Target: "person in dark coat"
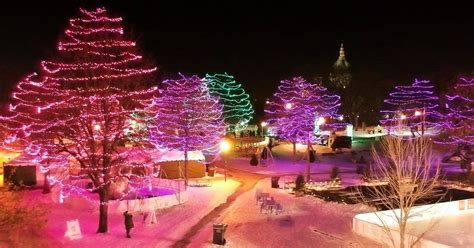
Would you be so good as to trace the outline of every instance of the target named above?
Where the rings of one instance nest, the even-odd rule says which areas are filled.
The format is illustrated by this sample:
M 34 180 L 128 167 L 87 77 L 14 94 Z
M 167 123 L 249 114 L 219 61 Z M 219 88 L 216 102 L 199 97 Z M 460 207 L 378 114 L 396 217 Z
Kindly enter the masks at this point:
M 129 213 L 127 212 L 129 211 L 125 211 L 123 215 L 124 215 L 126 232 L 126 236 L 127 238 L 131 238 L 130 234 L 131 228 L 135 227 L 134 226 L 133 221 L 133 215 Z

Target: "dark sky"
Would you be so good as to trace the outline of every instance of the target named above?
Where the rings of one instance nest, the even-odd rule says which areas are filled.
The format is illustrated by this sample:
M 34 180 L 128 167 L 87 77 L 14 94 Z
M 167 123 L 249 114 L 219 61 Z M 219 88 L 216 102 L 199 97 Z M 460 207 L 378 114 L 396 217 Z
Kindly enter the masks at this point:
M 145 1 L 42 1 L 14 6 L 1 6 L 0 27 L 2 34 L 0 41 L 0 79 L 1 101 L 5 103 L 10 88 L 22 77 L 33 70 L 40 60 L 53 55 L 59 37 L 66 26 L 69 17 L 76 15 L 79 7 L 93 7 L 105 5 L 112 14 L 123 16 L 127 33 L 139 42 L 145 56 L 151 58 L 162 70 L 161 77 L 172 76 L 178 72 L 195 73 L 202 76 L 207 72 L 227 72 L 233 75 L 241 82 L 256 101 L 257 109 L 261 109 L 261 104 L 266 97 L 270 97 L 280 80 L 298 74 L 308 77 L 319 75 L 327 77 L 330 67 L 337 58 L 340 41 L 344 40 L 348 60 L 352 65 L 356 84 L 368 89 L 368 95 L 383 96 L 396 82 L 407 83 L 415 77 L 430 79 L 442 90 L 446 88 L 447 82 L 457 73 L 471 71 L 474 67 L 474 19 L 471 6 L 458 3 L 454 6 L 443 5 L 415 3 L 404 5 L 387 5 L 384 0 L 374 4 L 305 5 L 293 1 L 285 6 L 269 2 L 256 5 L 239 1 L 223 1 L 226 5 L 197 4 L 189 5 L 184 1 L 177 1 L 173 4 Z

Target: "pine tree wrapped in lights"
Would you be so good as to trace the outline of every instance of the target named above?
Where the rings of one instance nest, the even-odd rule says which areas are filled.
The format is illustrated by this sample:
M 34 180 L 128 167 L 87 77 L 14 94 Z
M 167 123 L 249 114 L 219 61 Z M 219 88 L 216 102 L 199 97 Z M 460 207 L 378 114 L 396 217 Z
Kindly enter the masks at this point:
M 224 74 L 218 74 L 212 75 L 206 74 L 206 81 L 210 94 L 219 97 L 221 103 L 224 107 L 224 116 L 228 132 L 240 131 L 245 129 L 252 118 L 254 111 L 251 104 L 249 95 L 245 91 L 240 84 L 235 81 L 234 77 L 226 73 Z
M 439 111 L 439 99 L 434 90 L 434 86 L 428 81 L 415 79 L 415 81 L 412 85 L 406 86 L 395 86 L 395 92 L 389 93 L 389 98 L 384 101 L 386 105 L 386 110 L 381 110 L 382 118 L 381 123 L 387 130 L 404 130 L 407 126 L 413 136 L 420 135 L 424 135 L 426 131 L 430 130 L 430 134 L 435 134 L 439 132 L 443 125 L 441 121 L 442 115 Z
M 18 127 L 30 133 L 28 140 L 38 140 L 34 133 L 48 136 L 47 144 L 41 144 L 43 150 L 47 150 L 47 156 L 66 158 L 61 161 L 55 161 L 55 166 L 62 168 L 63 174 L 50 176 L 50 181 L 61 188 L 61 200 L 69 194 L 80 194 L 88 198 L 91 192 L 98 193 L 100 212 L 98 232 L 107 232 L 107 220 L 108 204 L 111 197 L 110 189 L 116 181 L 122 179 L 125 173 L 130 178 L 131 167 L 148 165 L 146 160 L 141 165 L 129 160 L 148 140 L 148 133 L 143 128 L 130 132 L 146 114 L 145 107 L 149 105 L 158 89 L 156 87 L 146 88 L 156 67 L 145 68 L 142 57 L 137 53 L 136 43 L 123 38 L 122 18 L 108 16 L 107 12 L 103 7 L 92 11 L 80 9 L 79 17 L 70 20 L 64 36 L 59 43 L 57 56 L 52 60 L 41 62 L 41 70 L 39 74 L 44 86 L 39 86 L 52 96 L 56 96 L 53 102 L 39 97 L 38 102 L 28 104 L 37 109 L 38 115 L 31 116 L 41 125 L 34 129 L 27 125 Z M 92 183 L 92 188 L 84 188 L 82 181 L 85 175 Z M 137 187 L 149 187 L 141 184 L 141 178 L 135 177 Z M 122 147 L 125 142 L 133 143 L 133 148 Z
M 461 77 L 455 86 L 453 91 L 449 94 L 446 95 L 446 108 L 448 112 L 445 118 L 445 123 L 447 128 L 446 137 L 441 143 L 464 145 L 474 145 L 474 77 L 470 76 L 471 77 Z
M 293 143 L 293 149 L 294 157 L 296 154 L 296 143 L 303 143 L 307 144 L 308 159 L 311 148 L 311 143 L 316 141 L 319 137 L 317 135 L 319 127 L 324 124 L 330 117 L 335 118 L 339 117 L 337 113 L 340 103 L 340 96 L 329 94 L 326 88 L 318 84 L 314 84 L 307 81 L 301 77 L 296 77 L 289 80 L 285 80 L 281 81 L 273 100 L 268 102 L 265 111 L 268 117 L 269 124 L 276 127 L 278 136 Z M 307 178 L 309 181 L 309 162 L 308 164 Z
M 159 148 L 170 150 L 180 151 L 184 153 L 185 163 L 184 175 L 186 186 L 188 177 L 187 172 L 188 156 L 188 152 L 198 150 L 208 153 L 212 153 L 217 151 L 219 143 L 225 132 L 225 125 L 222 116 L 222 111 L 223 107 L 219 102 L 218 98 L 210 95 L 204 80 L 197 76 L 187 77 L 180 75 L 180 79 L 164 81 L 165 89 L 160 97 L 155 98 L 149 109 L 149 113 L 155 113 L 155 124 L 149 127 L 151 135 L 150 141 Z

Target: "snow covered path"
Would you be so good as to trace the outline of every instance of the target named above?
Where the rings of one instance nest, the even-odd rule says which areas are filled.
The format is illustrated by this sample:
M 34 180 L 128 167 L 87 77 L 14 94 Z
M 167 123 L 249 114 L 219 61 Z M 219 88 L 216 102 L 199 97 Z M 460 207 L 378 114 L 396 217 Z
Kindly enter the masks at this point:
M 347 205 L 327 202 L 311 197 L 305 197 L 297 198 L 280 189 L 272 189 L 269 177 L 254 183 L 255 174 L 235 169 L 230 169 L 230 176 L 238 176 L 234 180 L 244 179 L 243 190 L 231 196 L 231 200 L 219 207 L 214 214 L 206 216 L 206 220 L 201 222 L 197 228 L 180 242 L 176 243 L 174 247 L 221 247 L 212 244 L 212 223 L 225 223 L 229 225 L 226 232 L 227 247 L 379 247 L 379 245 L 360 237 L 352 233 L 352 219 L 354 215 L 371 210 L 363 205 Z M 255 200 L 255 191 L 257 187 L 268 193 L 283 205 L 284 211 L 281 215 L 262 214 Z
M 235 201 L 239 197 L 246 192 L 252 190 L 259 180 L 263 178 L 263 176 L 234 169 L 229 169 L 227 173 L 228 177 L 232 177 L 232 179 L 241 182 L 241 184 L 234 193 L 227 198 L 226 202 L 218 206 L 201 219 L 198 223 L 191 227 L 188 232 L 184 235 L 182 239 L 175 243 L 173 247 L 187 247 L 193 237 L 203 229 L 210 225 L 212 226 L 212 221 L 218 217 L 230 207 Z M 244 178 L 246 180 L 240 180 Z

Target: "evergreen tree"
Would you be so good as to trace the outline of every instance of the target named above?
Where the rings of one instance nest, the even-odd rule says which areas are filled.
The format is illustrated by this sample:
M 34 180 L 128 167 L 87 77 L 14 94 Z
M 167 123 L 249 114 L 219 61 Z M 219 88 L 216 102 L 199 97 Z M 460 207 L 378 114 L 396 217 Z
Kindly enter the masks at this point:
M 206 74 L 205 78 L 210 94 L 219 97 L 220 102 L 224 107 L 223 113 L 228 132 L 240 131 L 245 129 L 252 118 L 254 111 L 249 96 L 242 87 L 243 86 L 235 81 L 234 77 L 226 73 L 224 74 L 218 74 L 212 75 Z

